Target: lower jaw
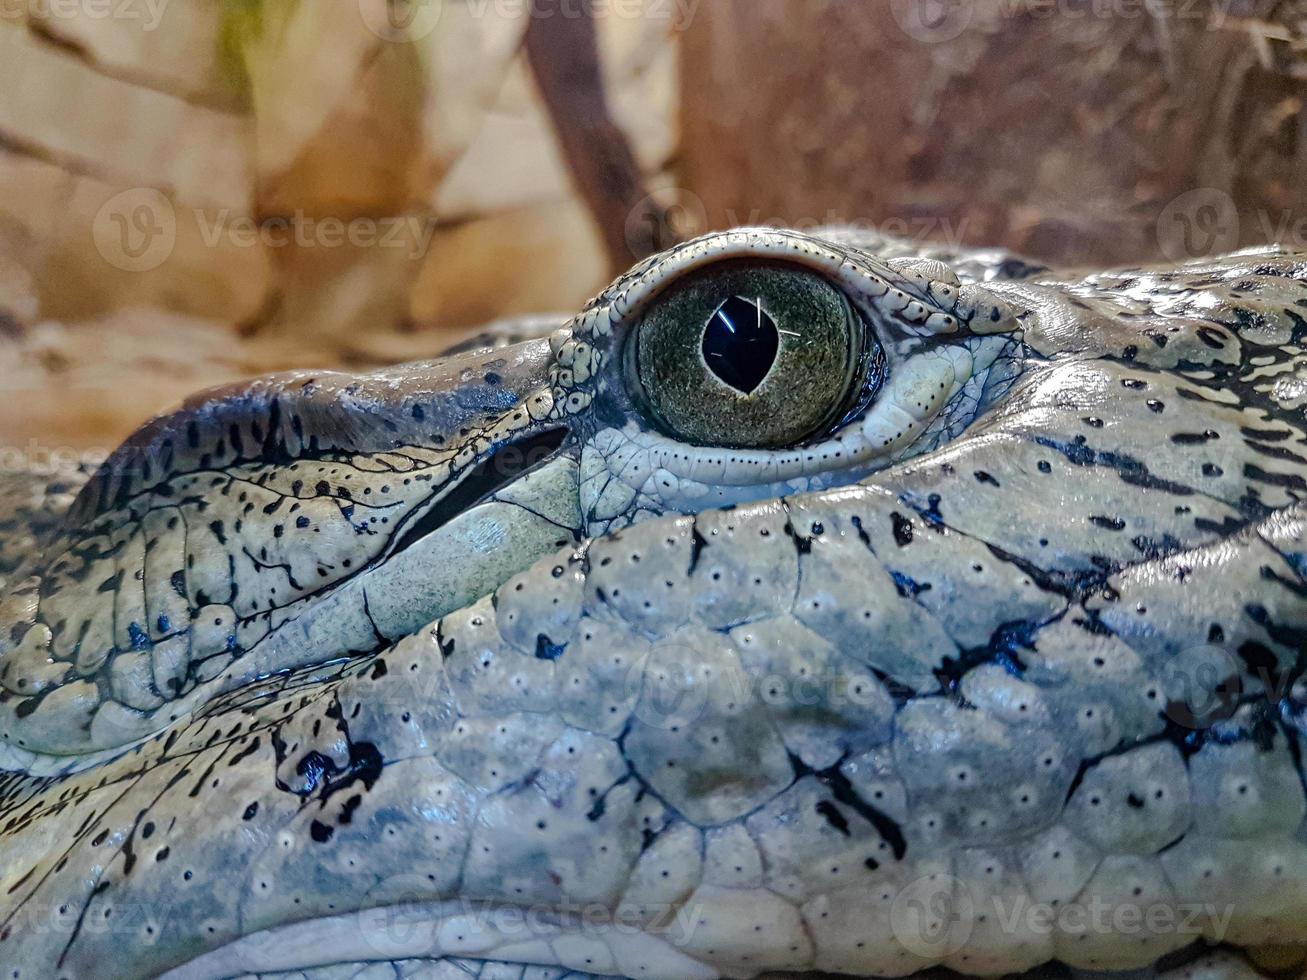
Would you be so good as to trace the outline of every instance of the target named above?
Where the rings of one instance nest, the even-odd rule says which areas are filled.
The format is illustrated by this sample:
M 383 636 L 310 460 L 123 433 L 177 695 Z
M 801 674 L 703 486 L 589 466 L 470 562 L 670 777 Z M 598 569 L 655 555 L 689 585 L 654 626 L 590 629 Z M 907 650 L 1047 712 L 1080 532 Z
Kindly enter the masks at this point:
M 163 973 L 161 980 L 207 980 L 308 970 L 306 980 L 357 977 L 366 964 L 430 966 L 430 972 L 396 972 L 384 976 L 446 977 L 436 969 L 441 962 L 469 961 L 558 968 L 558 975 L 636 976 L 646 980 L 709 980 L 726 974 L 678 951 L 674 936 L 646 931 L 633 924 L 590 921 L 553 912 L 533 913 L 514 906 L 476 905 L 458 900 L 383 907 L 297 923 L 247 935 Z M 540 972 L 541 980 L 551 980 L 554 972 Z
M 588 915 L 454 900 L 387 906 L 286 925 L 247 935 L 164 973 L 161 980 L 224 980 L 294 972 L 302 980 L 361 980 L 375 976 L 431 980 L 473 977 L 525 980 L 582 980 L 587 977 L 635 977 L 644 980 L 712 980 L 719 977 L 777 976 L 778 966 L 791 980 L 833 978 L 793 964 L 767 963 L 767 951 L 751 959 L 732 942 L 732 963 L 708 963 L 683 953 L 678 938 L 695 924 L 674 919 L 643 928 L 633 919 L 605 920 Z M 1130 975 L 1161 980 L 1190 976 L 1283 978 L 1303 976 L 1296 971 L 1307 965 L 1307 946 L 1238 951 L 1196 943 Z M 1022 980 L 1047 980 L 1064 974 L 1040 966 Z M 940 980 L 938 970 L 913 975 L 925 980 Z M 503 973 L 485 968 L 494 963 Z

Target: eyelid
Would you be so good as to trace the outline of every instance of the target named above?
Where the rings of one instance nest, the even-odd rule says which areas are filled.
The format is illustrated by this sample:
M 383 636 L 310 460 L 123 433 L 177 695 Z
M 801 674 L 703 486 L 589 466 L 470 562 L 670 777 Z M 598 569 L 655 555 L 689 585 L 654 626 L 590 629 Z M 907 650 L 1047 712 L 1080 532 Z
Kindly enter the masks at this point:
M 943 280 L 944 266 L 934 262 L 884 260 L 828 243 L 797 232 L 767 228 L 746 228 L 706 236 L 682 245 L 629 280 L 619 283 L 607 309 L 607 317 L 582 317 L 582 323 L 598 337 L 611 335 L 619 324 L 635 323 L 655 299 L 685 276 L 711 265 L 740 260 L 783 262 L 811 269 L 842 290 L 887 347 L 906 341 L 910 345 L 932 337 L 965 334 L 1020 333 L 1013 309 L 983 286 Z
M 807 268 L 823 276 L 837 286 L 846 286 L 847 273 L 854 269 L 845 255 L 806 235 L 786 230 L 745 228 L 706 236 L 681 246 L 643 272 L 633 281 L 628 283 L 612 304 L 614 319 L 621 320 L 638 317 L 662 293 L 683 277 L 706 267 L 731 261 L 750 260 L 787 263 Z

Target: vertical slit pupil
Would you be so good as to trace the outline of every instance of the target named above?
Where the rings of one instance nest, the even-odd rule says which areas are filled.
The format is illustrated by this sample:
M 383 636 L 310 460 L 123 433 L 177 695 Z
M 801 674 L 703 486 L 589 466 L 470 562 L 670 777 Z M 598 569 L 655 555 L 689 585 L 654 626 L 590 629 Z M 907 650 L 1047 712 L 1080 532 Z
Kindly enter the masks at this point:
M 761 306 L 759 301 L 736 296 L 729 299 L 718 308 L 705 326 L 701 349 L 707 366 L 720 380 L 744 394 L 750 394 L 758 388 L 771 370 L 779 351 L 779 331 L 774 320 Z

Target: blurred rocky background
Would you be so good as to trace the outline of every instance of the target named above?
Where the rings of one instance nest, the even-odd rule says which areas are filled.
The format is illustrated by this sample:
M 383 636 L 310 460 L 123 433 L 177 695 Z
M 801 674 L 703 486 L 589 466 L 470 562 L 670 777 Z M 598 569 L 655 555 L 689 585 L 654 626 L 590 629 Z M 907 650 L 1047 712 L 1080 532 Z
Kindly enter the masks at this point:
M 1307 4 L 1305 0 L 0 0 L 0 467 L 58 465 L 107 451 L 141 421 L 196 389 L 293 365 L 357 369 L 432 355 L 486 321 L 525 312 L 574 310 L 619 270 L 680 238 L 729 225 L 858 223 L 917 239 L 1005 246 L 1063 264 L 1122 264 L 1197 256 L 1273 239 L 1307 247 Z

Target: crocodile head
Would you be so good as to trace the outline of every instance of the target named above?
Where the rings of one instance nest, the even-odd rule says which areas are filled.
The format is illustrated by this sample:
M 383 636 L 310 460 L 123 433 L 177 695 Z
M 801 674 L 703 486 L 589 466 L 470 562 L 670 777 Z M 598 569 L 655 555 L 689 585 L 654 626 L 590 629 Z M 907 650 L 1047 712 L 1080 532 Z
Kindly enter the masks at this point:
M 1271 250 L 1176 267 L 1068 277 L 997 253 L 925 253 L 873 235 L 746 230 L 706 237 L 636 266 L 556 333 L 362 377 L 294 373 L 207 395 L 136 434 L 17 561 L 0 614 L 0 959 L 22 977 L 114 975 L 213 977 L 307 969 L 312 977 L 355 976 L 370 961 L 406 975 L 526 975 L 751 976 L 778 968 L 899 977 L 941 963 L 969 974 L 1019 972 L 1056 959 L 1091 971 L 1151 966 L 1204 941 L 1265 948 L 1307 943 L 1307 833 L 1301 739 L 1307 732 L 1307 557 L 1300 500 L 1307 492 L 1307 259 Z

